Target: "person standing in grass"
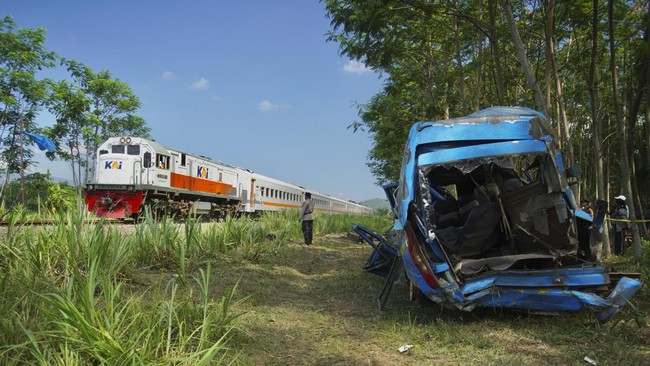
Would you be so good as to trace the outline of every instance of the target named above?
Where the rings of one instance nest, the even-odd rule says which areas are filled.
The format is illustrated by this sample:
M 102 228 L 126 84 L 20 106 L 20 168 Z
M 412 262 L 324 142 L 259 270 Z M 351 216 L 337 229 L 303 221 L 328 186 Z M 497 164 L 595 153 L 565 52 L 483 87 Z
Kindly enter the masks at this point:
M 615 231 L 614 236 L 614 255 L 622 255 L 624 250 L 624 243 L 626 231 L 628 227 L 628 224 L 626 220 L 629 220 L 629 213 L 628 208 L 626 202 L 626 196 L 620 195 L 615 198 L 615 207 L 610 214 L 610 218 L 614 219 L 612 223 Z
M 307 192 L 305 194 L 305 198 L 300 207 L 299 214 L 299 219 L 302 225 L 302 231 L 304 238 L 304 242 L 307 246 L 312 244 L 313 230 L 313 213 L 314 205 L 311 199 L 311 193 Z

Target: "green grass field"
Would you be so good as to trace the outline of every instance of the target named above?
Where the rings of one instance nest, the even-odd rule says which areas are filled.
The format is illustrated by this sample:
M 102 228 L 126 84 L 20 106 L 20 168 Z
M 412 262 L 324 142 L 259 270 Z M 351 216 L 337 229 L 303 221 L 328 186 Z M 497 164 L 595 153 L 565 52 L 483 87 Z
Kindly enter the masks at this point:
M 0 364 L 80 365 L 97 364 L 124 365 L 145 364 L 340 365 L 467 364 L 530 365 L 585 364 L 585 355 L 601 364 L 647 364 L 650 357 L 650 327 L 648 323 L 650 293 L 646 285 L 628 307 L 611 322 L 599 325 L 591 312 L 547 314 L 479 309 L 472 312 L 449 311 L 432 304 L 409 303 L 405 286 L 396 285 L 384 311 L 379 311 L 375 300 L 383 280 L 361 270 L 372 249 L 367 245 L 326 234 L 347 232 L 353 223 L 361 223 L 380 233 L 389 227 L 390 219 L 373 217 L 317 216 L 315 246 L 301 246 L 299 223 L 292 212 L 264 216 L 261 220 L 240 219 L 208 224 L 191 221 L 185 224 L 149 219 L 137 226 L 119 227 L 85 224 L 82 216 L 61 216 L 59 224 L 51 227 L 10 227 L 1 234 L 0 265 L 4 275 L 0 284 L 0 345 Z M 613 259 L 613 265 L 626 271 L 641 271 L 647 284 L 650 244 L 644 243 L 644 261 L 640 267 L 627 257 Z M 414 345 L 407 352 L 398 353 L 399 346 Z

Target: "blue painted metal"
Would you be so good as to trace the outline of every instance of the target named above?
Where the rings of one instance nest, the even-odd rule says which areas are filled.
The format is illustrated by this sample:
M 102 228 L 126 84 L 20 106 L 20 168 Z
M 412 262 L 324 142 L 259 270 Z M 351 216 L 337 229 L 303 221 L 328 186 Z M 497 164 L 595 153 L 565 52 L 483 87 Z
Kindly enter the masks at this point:
M 381 236 L 371 231 L 360 225 L 353 225 L 353 230 L 367 243 L 372 246 L 374 250 L 364 267 L 365 271 L 374 273 L 382 277 L 386 278 L 390 271 L 390 265 L 397 254 L 397 250 L 389 245 L 387 241 Z
M 477 306 L 556 311 L 573 311 L 585 308 L 600 309 L 598 320 L 606 321 L 616 314 L 640 288 L 642 282 L 623 277 L 606 299 L 595 293 L 611 285 L 607 270 L 601 264 L 593 263 L 578 267 L 563 267 L 528 270 L 515 269 L 493 270 L 467 278 L 459 278 L 438 239 L 431 235 L 421 208 L 422 202 L 415 204 L 416 192 L 424 187 L 418 187 L 418 168 L 439 165 L 448 166 L 466 160 L 478 159 L 485 161 L 516 155 L 548 155 L 556 175 L 555 192 L 563 192 L 562 202 L 573 219 L 592 222 L 592 217 L 579 209 L 572 192 L 566 183 L 565 170 L 561 156 L 554 146 L 552 134 L 544 115 L 529 108 L 517 107 L 492 107 L 461 118 L 432 122 L 415 123 L 410 131 L 402 165 L 402 173 L 399 183 L 384 186 L 395 217 L 390 243 L 380 235 L 355 225 L 355 231 L 375 249 L 368 262 L 376 273 L 385 277 L 389 270 L 386 266 L 395 255 L 401 258 L 403 270 L 410 281 L 429 298 L 440 303 L 451 304 L 462 310 L 470 310 Z M 440 287 L 431 287 L 413 258 L 409 249 L 412 244 L 427 248 L 427 264 Z M 423 238 L 411 244 L 404 228 L 408 225 L 418 231 Z M 433 201 L 446 199 L 442 193 L 429 186 L 426 192 Z M 594 220 L 595 230 L 603 222 L 598 213 Z
M 438 149 L 428 152 L 419 154 L 417 160 L 417 166 L 421 167 L 436 164 L 443 164 L 461 160 L 471 159 L 480 156 L 500 157 L 515 154 L 526 154 L 547 153 L 545 143 L 538 141 L 509 141 L 496 143 L 480 145 L 473 145 L 454 148 Z
M 414 200 L 414 181 L 416 174 L 416 167 L 426 164 L 418 161 L 421 151 L 429 152 L 429 149 L 435 149 L 437 144 L 441 144 L 440 148 L 448 148 L 458 143 L 465 145 L 478 142 L 494 142 L 486 146 L 474 145 L 474 149 L 465 149 L 457 150 L 458 155 L 449 154 L 446 161 L 454 161 L 464 159 L 486 157 L 492 157 L 506 153 L 502 147 L 498 145 L 499 141 L 508 142 L 514 150 L 517 141 L 528 146 L 531 152 L 547 151 L 552 139 L 550 132 L 542 129 L 539 124 L 530 122 L 536 118 L 546 120 L 544 115 L 529 108 L 519 107 L 493 107 L 475 113 L 466 117 L 435 122 L 422 122 L 414 124 L 410 130 L 406 148 L 407 154 L 403 162 L 403 174 L 400 178 L 399 188 L 406 191 L 401 202 L 396 202 L 398 218 L 403 226 L 406 222 L 409 204 Z M 432 165 L 436 157 L 426 155 L 424 159 L 429 159 Z M 547 149 L 540 147 L 539 143 L 545 144 Z M 510 155 L 517 152 L 511 150 Z
M 614 290 L 606 300 L 611 305 L 604 308 L 597 316 L 598 320 L 605 322 L 610 319 L 619 311 L 622 306 L 626 305 L 629 301 L 640 288 L 642 284 L 639 281 L 625 277 L 623 277 L 618 283 Z

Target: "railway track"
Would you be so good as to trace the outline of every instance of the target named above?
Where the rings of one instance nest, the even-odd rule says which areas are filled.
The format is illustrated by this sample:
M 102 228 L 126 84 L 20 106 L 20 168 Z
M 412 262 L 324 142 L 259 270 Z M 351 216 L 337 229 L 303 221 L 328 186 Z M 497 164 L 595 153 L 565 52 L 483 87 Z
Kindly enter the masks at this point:
M 6 227 L 11 224 L 19 226 L 42 226 L 55 225 L 61 222 L 60 220 L 36 220 L 26 219 L 28 220 L 4 221 L 0 221 L 0 227 Z M 84 223 L 89 224 L 97 223 L 101 222 L 105 225 L 121 225 L 136 224 L 137 222 L 133 220 L 107 219 L 100 220 L 98 219 L 89 219 L 84 221 Z

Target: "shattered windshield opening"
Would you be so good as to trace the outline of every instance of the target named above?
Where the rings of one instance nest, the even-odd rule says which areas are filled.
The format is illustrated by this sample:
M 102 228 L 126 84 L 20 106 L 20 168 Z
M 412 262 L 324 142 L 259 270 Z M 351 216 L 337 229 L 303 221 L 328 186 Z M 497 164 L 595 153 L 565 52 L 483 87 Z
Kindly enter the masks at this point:
M 561 257 L 575 253 L 577 245 L 557 168 L 552 162 L 550 154 L 527 154 L 495 157 L 485 157 L 419 168 L 419 206 L 427 226 L 427 236 L 438 241 L 455 264 L 466 263 L 487 258 L 512 258 L 504 265 L 503 260 L 481 263 L 480 269 L 492 266 L 511 266 L 518 262 L 522 266 L 529 266 L 534 258 L 533 266 L 547 267 Z

